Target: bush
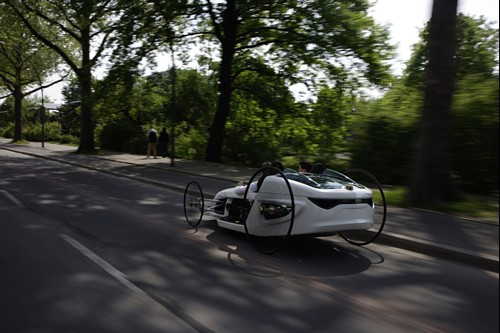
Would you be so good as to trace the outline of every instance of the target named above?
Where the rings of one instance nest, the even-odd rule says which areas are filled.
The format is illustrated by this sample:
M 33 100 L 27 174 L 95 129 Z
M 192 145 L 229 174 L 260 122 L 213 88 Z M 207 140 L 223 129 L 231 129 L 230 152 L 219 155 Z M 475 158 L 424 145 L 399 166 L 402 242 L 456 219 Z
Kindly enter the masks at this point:
M 79 145 L 79 138 L 72 135 L 66 134 L 61 134 L 59 137 L 59 139 L 57 141 L 63 144 Z
M 100 147 L 104 149 L 118 151 L 134 153 L 144 153 L 146 148 L 146 138 L 141 127 L 124 119 L 116 119 L 104 125 L 100 131 L 99 137 Z
M 59 141 L 61 136 L 60 131 L 60 126 L 58 122 L 47 122 L 44 126 L 43 132 L 41 123 L 35 123 L 24 127 L 24 139 L 31 141 L 42 141 L 42 131 L 43 133 L 43 141 Z
M 406 184 L 409 178 L 412 164 L 413 144 L 416 132 L 415 126 L 408 126 L 402 123 L 395 118 L 381 115 L 367 119 L 364 125 L 364 131 L 352 140 L 350 152 L 352 153 L 351 166 L 357 168 L 366 169 L 375 175 L 380 181 L 384 183 L 401 185 Z
M 189 126 L 185 121 L 176 126 L 175 131 L 176 136 L 175 139 L 175 155 L 181 158 L 188 159 L 203 160 L 205 157 L 205 152 L 207 141 L 207 137 L 197 129 Z M 170 146 L 169 149 L 170 152 Z
M 99 140 L 101 148 L 111 150 L 135 153 L 144 153 L 145 145 L 146 140 L 143 132 L 140 126 L 133 124 L 129 121 L 124 119 L 116 119 L 104 125 L 99 135 Z
M 7 138 L 13 138 L 14 134 L 14 123 L 10 122 L 0 131 L 0 136 Z
M 487 193 L 498 193 L 499 179 L 499 117 L 498 113 L 499 105 L 499 92 L 498 77 L 488 78 L 480 76 L 470 76 L 459 82 L 457 92 L 454 98 L 451 154 L 452 170 L 458 177 L 460 187 L 469 192 L 482 194 Z

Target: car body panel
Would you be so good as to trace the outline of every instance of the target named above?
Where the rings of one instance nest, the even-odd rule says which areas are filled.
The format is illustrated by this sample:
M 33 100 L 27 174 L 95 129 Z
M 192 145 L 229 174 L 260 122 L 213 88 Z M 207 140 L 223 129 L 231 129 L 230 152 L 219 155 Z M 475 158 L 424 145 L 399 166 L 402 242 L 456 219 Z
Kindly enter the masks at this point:
M 321 177 L 294 173 L 285 173 L 293 195 L 294 207 L 294 222 L 291 232 L 291 236 L 306 235 L 330 235 L 340 231 L 370 229 L 373 225 L 373 217 L 374 207 L 372 202 L 373 192 L 369 189 L 346 178 Z M 292 207 L 292 196 L 287 184 L 281 176 L 267 176 L 258 192 L 248 191 L 247 198 L 252 204 L 246 220 L 247 228 L 251 229 L 252 235 L 263 236 L 285 236 L 290 226 L 290 213 L 281 217 L 271 218 L 262 213 L 262 206 L 275 205 L 279 207 Z M 229 213 L 228 208 L 232 203 L 243 202 L 243 196 L 241 189 L 229 188 L 217 193 L 213 200 L 214 205 L 219 204 L 219 210 L 210 210 L 209 214 L 216 218 L 218 226 L 239 232 L 245 232 L 243 221 L 233 220 L 228 220 Z M 224 208 L 222 212 L 221 204 Z

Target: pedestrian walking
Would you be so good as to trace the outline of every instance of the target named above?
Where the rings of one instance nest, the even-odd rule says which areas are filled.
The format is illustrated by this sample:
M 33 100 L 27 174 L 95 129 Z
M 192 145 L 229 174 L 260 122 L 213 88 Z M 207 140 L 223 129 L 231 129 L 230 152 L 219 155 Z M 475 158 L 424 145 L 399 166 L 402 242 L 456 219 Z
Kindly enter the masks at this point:
M 152 124 L 151 126 L 147 136 L 148 140 L 147 153 L 147 158 L 149 158 L 151 154 L 153 154 L 155 159 L 157 158 L 157 150 L 156 146 L 158 137 L 157 132 L 154 128 Z
M 164 127 L 160 133 L 158 142 L 159 142 L 160 153 L 164 159 L 167 156 L 169 139 L 169 136 L 165 128 Z

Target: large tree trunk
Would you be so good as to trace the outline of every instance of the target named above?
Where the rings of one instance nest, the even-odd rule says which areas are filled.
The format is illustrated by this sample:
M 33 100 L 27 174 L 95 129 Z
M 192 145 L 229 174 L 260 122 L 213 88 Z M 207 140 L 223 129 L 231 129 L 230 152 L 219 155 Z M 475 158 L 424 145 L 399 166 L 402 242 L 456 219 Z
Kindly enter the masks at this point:
M 81 77 L 80 79 L 81 97 L 82 101 L 81 106 L 81 134 L 79 146 L 77 153 L 87 153 L 92 152 L 95 148 L 94 134 L 94 130 L 92 118 L 91 85 L 91 81 L 89 77 Z
M 227 5 L 222 24 L 224 34 L 220 36 L 222 47 L 222 57 L 219 75 L 219 95 L 216 113 L 213 123 L 210 129 L 210 136 L 207 145 L 206 161 L 220 162 L 224 135 L 224 129 L 230 109 L 231 96 L 232 92 L 232 80 L 231 71 L 235 52 L 236 42 L 236 35 L 238 23 L 236 12 L 236 6 L 234 1 L 228 0 Z
M 210 130 L 210 137 L 207 146 L 207 150 L 206 161 L 220 162 L 221 158 L 221 153 L 223 144 L 224 130 L 230 108 L 231 94 L 232 90 L 231 73 L 232 62 L 234 53 L 230 55 L 231 51 L 227 51 L 222 60 L 220 72 L 220 92 L 218 100 L 217 109 L 214 120 Z
M 410 199 L 413 204 L 422 205 L 431 204 L 437 201 L 453 199 L 454 195 L 449 170 L 449 147 L 452 97 L 454 90 L 455 73 L 454 68 L 455 40 L 456 22 L 457 0 L 434 0 L 429 32 L 429 62 L 426 69 L 425 88 L 425 95 L 419 135 L 416 150 L 415 168 L 410 190 Z
M 92 77 L 91 70 L 92 66 L 90 60 L 90 44 L 89 31 L 85 32 L 82 32 L 83 38 L 87 42 L 82 42 L 82 69 L 79 71 L 78 76 L 80 85 L 81 103 L 81 134 L 79 146 L 77 153 L 87 153 L 91 152 L 95 149 L 94 130 L 92 115 Z
M 15 141 L 19 141 L 23 139 L 23 135 L 22 130 L 23 132 L 22 111 L 22 103 L 23 97 L 24 97 L 20 86 L 16 86 L 15 88 L 14 95 L 14 121 L 15 123 L 13 139 Z

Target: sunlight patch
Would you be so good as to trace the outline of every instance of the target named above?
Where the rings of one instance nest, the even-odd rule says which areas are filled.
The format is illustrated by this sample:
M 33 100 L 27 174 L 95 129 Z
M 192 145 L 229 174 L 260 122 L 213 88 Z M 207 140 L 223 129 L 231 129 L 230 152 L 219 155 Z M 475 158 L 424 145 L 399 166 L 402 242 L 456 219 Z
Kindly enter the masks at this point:
M 146 198 L 148 199 L 143 199 L 138 201 L 139 204 L 144 205 L 162 205 L 166 203 L 158 198 Z

